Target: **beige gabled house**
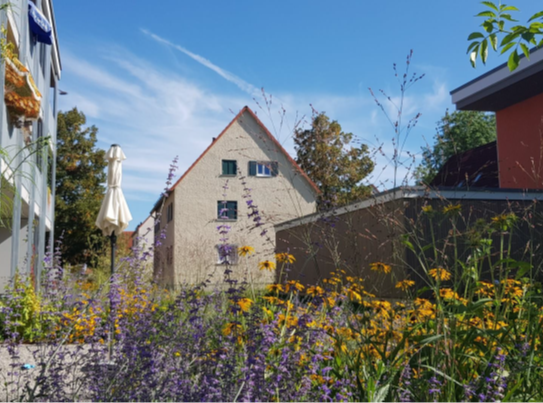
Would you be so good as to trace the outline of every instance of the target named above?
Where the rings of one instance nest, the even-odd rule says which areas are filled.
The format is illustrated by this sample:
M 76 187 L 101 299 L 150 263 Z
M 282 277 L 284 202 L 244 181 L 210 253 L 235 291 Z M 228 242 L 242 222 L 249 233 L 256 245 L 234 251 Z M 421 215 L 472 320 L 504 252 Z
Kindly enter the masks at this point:
M 234 278 L 247 281 L 257 285 L 263 285 L 274 281 L 276 273 L 259 270 L 259 263 L 266 260 L 275 261 L 275 241 L 274 224 L 315 213 L 318 189 L 262 123 L 251 109 L 246 105 L 171 188 L 167 197 L 160 197 L 151 214 L 160 214 L 161 218 L 155 225 L 155 236 L 165 235 L 161 245 L 155 249 L 155 275 L 167 285 L 195 284 L 209 279 L 214 285 L 223 281 L 225 265 L 219 251 L 220 245 L 226 243 L 233 252 L 227 257 Z M 255 248 L 252 256 L 238 256 L 237 249 L 243 246 Z M 221 224 L 230 227 L 226 236 L 221 235 L 218 228 Z

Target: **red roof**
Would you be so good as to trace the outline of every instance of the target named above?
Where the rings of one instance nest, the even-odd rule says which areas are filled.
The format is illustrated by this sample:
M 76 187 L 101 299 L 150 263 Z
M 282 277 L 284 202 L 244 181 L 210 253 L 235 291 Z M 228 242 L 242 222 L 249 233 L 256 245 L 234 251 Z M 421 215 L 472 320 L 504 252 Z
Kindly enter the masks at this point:
M 170 189 L 170 191 L 176 188 L 178 184 L 182 181 L 193 168 L 204 156 L 211 148 L 224 134 L 243 114 L 245 112 L 249 113 L 255 120 L 269 138 L 276 146 L 287 158 L 288 160 L 294 167 L 306 180 L 316 193 L 321 193 L 317 186 L 307 175 L 295 161 L 268 130 L 251 109 L 246 105 L 234 118 L 219 135 L 206 149 Z

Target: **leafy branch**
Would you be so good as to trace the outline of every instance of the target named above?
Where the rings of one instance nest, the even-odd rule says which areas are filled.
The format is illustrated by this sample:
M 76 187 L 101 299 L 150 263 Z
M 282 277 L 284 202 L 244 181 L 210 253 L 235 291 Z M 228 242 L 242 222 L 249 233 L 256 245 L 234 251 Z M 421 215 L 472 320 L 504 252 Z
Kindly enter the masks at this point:
M 519 22 L 513 18 L 510 12 L 520 11 L 516 6 L 508 6 L 500 3 L 496 4 L 490 1 L 480 2 L 488 8 L 475 16 L 486 18 L 482 24 L 483 32 L 474 32 L 469 35 L 468 41 L 472 41 L 468 47 L 467 52 L 470 56 L 470 62 L 474 68 L 479 57 L 485 65 L 488 58 L 489 46 L 495 51 L 500 50 L 501 55 L 511 50 L 507 63 L 509 70 L 512 71 L 518 67 L 520 59 L 519 48 L 529 61 L 530 52 L 529 45 L 540 47 L 543 43 L 543 11 L 538 12 L 531 16 L 525 25 L 515 25 L 510 28 L 509 24 Z

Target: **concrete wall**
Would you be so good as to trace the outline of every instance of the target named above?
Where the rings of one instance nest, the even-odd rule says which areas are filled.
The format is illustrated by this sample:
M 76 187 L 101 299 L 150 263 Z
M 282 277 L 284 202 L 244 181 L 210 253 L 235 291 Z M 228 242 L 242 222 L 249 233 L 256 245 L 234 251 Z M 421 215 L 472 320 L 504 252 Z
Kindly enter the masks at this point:
M 166 265 L 164 271 L 167 278 L 173 273 L 175 283 L 196 283 L 209 279 L 215 284 L 223 280 L 224 266 L 219 264 L 216 246 L 221 243 L 217 227 L 221 224 L 230 225 L 227 244 L 253 247 L 256 252 L 252 257 L 239 258 L 239 263 L 231 267 L 234 279 L 245 280 L 261 285 L 273 282 L 275 273 L 259 271 L 258 263 L 264 260 L 274 260 L 275 246 L 275 237 L 273 224 L 315 212 L 315 191 L 268 136 L 250 113 L 244 112 L 213 144 L 195 165 L 182 179 L 165 203 L 164 218 L 168 203 L 174 203 L 174 221 L 168 224 L 168 236 L 162 248 L 173 246 L 173 259 L 172 270 Z M 278 172 L 277 177 L 262 177 L 248 176 L 249 161 L 278 161 Z M 217 216 L 217 203 L 222 200 L 237 201 L 238 209 L 238 220 L 219 220 Z M 254 229 L 252 220 L 246 216 L 249 212 L 246 203 L 250 199 L 258 207 L 264 226 Z M 222 159 L 237 160 L 238 176 L 222 176 Z M 268 233 L 260 236 L 264 228 Z M 251 189 L 248 194 L 243 188 Z
M 543 189 L 543 93 L 504 109 L 496 112 L 498 157 L 500 188 L 529 189 Z

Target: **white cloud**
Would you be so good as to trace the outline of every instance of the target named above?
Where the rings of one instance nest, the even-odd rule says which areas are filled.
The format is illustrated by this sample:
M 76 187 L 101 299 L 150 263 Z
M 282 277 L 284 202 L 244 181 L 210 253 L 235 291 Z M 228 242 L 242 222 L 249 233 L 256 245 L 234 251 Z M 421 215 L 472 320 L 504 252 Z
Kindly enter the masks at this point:
M 181 46 L 173 43 L 143 28 L 141 31 L 156 41 L 160 43 L 164 44 L 185 54 L 204 66 L 210 69 L 218 74 L 222 77 L 238 86 L 243 91 L 253 96 L 258 95 L 261 91 L 251 84 L 245 81 L 234 74 L 227 71 L 214 64 L 207 59 L 197 54 L 193 53 Z

